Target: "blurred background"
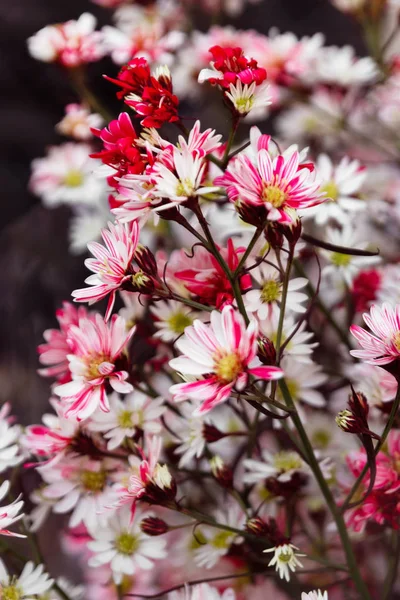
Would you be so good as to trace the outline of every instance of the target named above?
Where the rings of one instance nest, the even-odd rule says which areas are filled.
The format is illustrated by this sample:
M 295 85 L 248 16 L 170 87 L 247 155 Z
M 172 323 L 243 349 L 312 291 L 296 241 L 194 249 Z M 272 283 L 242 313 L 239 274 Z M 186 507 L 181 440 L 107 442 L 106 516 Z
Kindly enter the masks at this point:
M 1 50 L 0 75 L 1 87 L 0 166 L 3 209 L 0 237 L 0 270 L 1 284 L 0 307 L 0 403 L 9 399 L 23 424 L 38 420 L 48 400 L 48 381 L 35 374 L 38 366 L 36 348 L 41 341 L 43 330 L 56 324 L 54 312 L 64 300 L 69 299 L 71 290 L 82 286 L 86 273 L 82 257 L 69 254 L 67 236 L 69 211 L 65 206 L 50 210 L 43 207 L 38 199 L 27 190 L 32 159 L 44 155 L 46 147 L 62 141 L 53 128 L 64 114 L 64 105 L 78 100 L 69 86 L 65 72 L 55 65 L 37 62 L 27 54 L 26 39 L 45 25 L 76 18 L 85 11 L 93 12 L 101 26 L 109 21 L 109 11 L 85 0 L 71 0 L 67 2 L 15 0 L 0 0 L 0 42 Z M 323 31 L 328 44 L 352 44 L 360 57 L 365 53 L 359 27 L 351 18 L 338 11 L 326 0 L 262 0 L 258 5 L 250 5 L 238 18 L 226 21 L 238 28 L 254 29 L 266 34 L 273 25 L 283 32 L 291 31 L 300 36 Z M 112 75 L 119 69 L 107 59 L 90 65 L 91 86 L 107 100 L 110 107 L 115 104 L 114 89 L 100 76 L 106 72 Z M 202 28 L 201 20 L 196 26 Z

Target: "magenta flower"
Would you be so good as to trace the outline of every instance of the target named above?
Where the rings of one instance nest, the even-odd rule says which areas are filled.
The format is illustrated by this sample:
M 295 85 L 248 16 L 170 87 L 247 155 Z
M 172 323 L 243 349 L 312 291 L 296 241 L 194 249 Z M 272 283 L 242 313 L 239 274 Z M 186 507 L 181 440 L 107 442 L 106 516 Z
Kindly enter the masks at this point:
M 301 166 L 299 152 L 291 150 L 272 158 L 265 145 L 258 149 L 256 165 L 248 156 L 241 155 L 231 163 L 224 175 L 217 177 L 214 181 L 215 185 L 225 186 L 230 200 L 235 203 L 265 208 L 267 212 L 267 220 L 284 223 L 292 223 L 296 218 L 295 210 L 307 208 L 318 204 L 325 199 L 325 193 L 319 190 L 320 184 L 311 165 L 307 164 Z
M 363 317 L 364 321 L 372 333 L 357 325 L 351 325 L 350 331 L 363 349 L 350 351 L 351 355 L 361 359 L 370 364 L 381 365 L 387 364 L 395 360 L 400 357 L 400 304 L 393 308 L 390 304 L 385 303 L 380 307 L 377 305 L 372 305 L 369 314 L 364 312 Z
M 114 306 L 116 292 L 123 284 L 131 278 L 133 271 L 131 264 L 138 244 L 140 230 L 136 221 L 128 225 L 119 223 L 114 225 L 109 222 L 109 229 L 102 230 L 102 237 L 106 247 L 96 242 L 89 243 L 88 248 L 95 258 L 86 259 L 85 264 L 94 274 L 89 276 L 85 281 L 92 287 L 79 289 L 71 292 L 76 301 L 93 304 L 110 294 L 105 317 L 107 322 Z
M 195 377 L 202 376 L 199 380 L 173 385 L 170 389 L 176 402 L 188 399 L 202 402 L 194 414 L 203 414 L 228 399 L 233 390 L 240 391 L 244 390 L 248 382 L 250 374 L 265 380 L 278 379 L 283 376 L 283 371 L 275 366 L 263 366 L 256 357 L 258 328 L 256 322 L 252 320 L 247 329 L 243 318 L 232 306 L 228 305 L 223 308 L 222 312 L 215 311 L 211 312 L 211 324 L 207 325 L 196 319 L 193 325 L 186 328 L 184 336 L 177 341 L 175 345 L 184 354 L 170 361 L 170 366 L 184 375 Z
M 125 370 L 116 370 L 115 362 L 120 358 L 135 330 L 135 327 L 127 331 L 125 320 L 115 314 L 108 325 L 100 315 L 96 314 L 94 320 L 86 319 L 81 319 L 78 326 L 72 325 L 68 332 L 67 342 L 70 348 L 70 353 L 68 357 L 72 381 L 56 387 L 54 391 L 64 402 L 72 404 L 66 411 L 64 416 L 67 418 L 71 417 L 80 420 L 87 418 L 100 406 L 101 411 L 109 412 L 109 405 L 106 390 L 107 382 L 116 391 L 124 394 L 133 391 L 132 385 L 126 381 L 128 374 Z

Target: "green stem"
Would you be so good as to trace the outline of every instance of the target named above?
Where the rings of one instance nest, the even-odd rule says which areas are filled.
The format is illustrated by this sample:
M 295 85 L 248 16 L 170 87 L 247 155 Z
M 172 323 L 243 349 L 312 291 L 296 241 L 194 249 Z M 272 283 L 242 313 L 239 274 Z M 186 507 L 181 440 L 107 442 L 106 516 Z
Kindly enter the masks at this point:
M 114 117 L 101 103 L 88 87 L 86 83 L 86 76 L 85 72 L 81 67 L 69 69 L 72 85 L 80 99 L 87 104 L 88 104 L 91 110 L 101 115 L 108 124 Z
M 238 265 L 238 266 L 233 273 L 232 278 L 236 279 L 245 263 L 249 255 L 254 247 L 260 236 L 263 230 L 262 228 L 257 228 L 251 240 Z
M 400 558 L 400 535 L 399 531 L 394 530 L 392 533 L 392 552 L 391 556 L 389 560 L 389 568 L 384 582 L 383 589 L 382 600 L 389 600 L 391 597 L 393 586 L 396 580 Z
M 316 479 L 334 520 L 339 534 L 346 557 L 348 568 L 360 597 L 364 600 L 370 600 L 370 595 L 367 587 L 361 576 L 356 559 L 349 537 L 346 525 L 342 515 L 334 499 L 331 491 L 324 477 L 314 453 L 313 448 L 298 414 L 296 408 L 285 380 L 283 379 L 278 382 L 287 407 L 296 410 L 292 412 L 291 417 L 302 442 L 306 457 L 309 465 Z
M 229 154 L 234 141 L 234 140 L 237 130 L 239 123 L 239 118 L 235 117 L 233 120 L 232 126 L 227 143 L 223 158 L 222 157 L 221 166 L 222 170 L 226 170 L 225 169 L 229 161 Z
M 283 328 L 286 306 L 290 274 L 293 258 L 293 252 L 291 252 L 288 258 L 284 278 L 282 290 L 279 319 L 277 332 L 275 348 L 276 354 L 277 360 L 276 358 L 277 365 L 279 365 L 280 359 L 280 351 L 282 338 Z

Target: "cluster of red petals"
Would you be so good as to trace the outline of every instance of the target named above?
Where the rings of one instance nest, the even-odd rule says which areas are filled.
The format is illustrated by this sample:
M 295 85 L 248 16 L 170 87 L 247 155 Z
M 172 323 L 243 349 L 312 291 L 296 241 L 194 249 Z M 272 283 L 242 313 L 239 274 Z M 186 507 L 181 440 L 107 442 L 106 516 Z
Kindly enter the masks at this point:
M 363 312 L 369 309 L 371 305 L 377 298 L 377 293 L 380 287 L 382 277 L 380 272 L 374 269 L 362 271 L 354 278 L 352 289 L 353 303 L 356 312 Z
M 192 267 L 175 272 L 175 277 L 184 282 L 185 286 L 190 292 L 198 298 L 201 303 L 213 306 L 221 310 L 225 305 L 232 304 L 234 300 L 231 284 L 222 268 L 214 257 L 209 253 L 200 248 L 196 248 Z M 246 249 L 242 247 L 236 249 L 230 238 L 226 248 L 219 249 L 231 272 L 235 271 L 239 264 L 240 256 Z M 252 287 L 251 276 L 245 273 L 239 280 L 241 290 L 246 291 Z
M 209 78 L 210 83 L 214 85 L 217 84 L 226 89 L 229 89 L 230 85 L 236 83 L 238 79 L 244 84 L 251 85 L 254 81 L 258 86 L 266 79 L 267 73 L 265 69 L 258 66 L 257 60 L 249 59 L 244 56 L 243 51 L 240 47 L 232 48 L 223 48 L 219 46 L 212 46 L 209 50 L 213 58 L 213 68 L 223 74 L 223 79 Z
M 118 98 L 124 98 L 126 103 L 134 109 L 139 115 L 144 117 L 140 123 L 145 127 L 152 127 L 159 128 L 165 123 L 179 121 L 178 111 L 179 101 L 173 91 L 171 78 L 163 74 L 156 77 L 151 74 L 150 68 L 145 58 L 136 58 L 131 61 L 122 67 L 116 80 L 107 76 L 107 79 L 121 88 L 117 95 Z
M 92 129 L 93 134 L 100 138 L 103 143 L 103 149 L 99 152 L 91 154 L 90 157 L 99 159 L 105 164 L 113 168 L 117 171 L 109 180 L 109 184 L 116 185 L 117 182 L 115 178 L 124 176 L 128 174 L 143 174 L 146 165 L 146 161 L 136 143 L 138 136 L 127 113 L 121 113 L 117 119 L 110 122 L 109 125 L 101 130 L 96 129 Z

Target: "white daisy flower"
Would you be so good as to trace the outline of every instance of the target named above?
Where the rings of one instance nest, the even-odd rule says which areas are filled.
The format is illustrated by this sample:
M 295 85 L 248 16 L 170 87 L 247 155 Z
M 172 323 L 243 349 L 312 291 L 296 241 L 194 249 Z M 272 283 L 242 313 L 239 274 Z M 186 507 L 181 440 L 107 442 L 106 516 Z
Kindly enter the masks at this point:
M 98 527 L 90 531 L 93 541 L 88 542 L 88 547 L 94 554 L 89 560 L 89 566 L 96 567 L 103 565 L 110 565 L 115 583 L 120 584 L 124 575 L 131 576 L 138 570 L 149 570 L 153 568 L 155 559 L 161 559 L 166 557 L 166 541 L 157 537 L 151 537 L 142 532 L 140 528 L 140 520 L 151 514 L 136 514 L 133 522 L 131 511 L 128 505 L 119 510 L 109 521 L 106 527 Z
M 21 433 L 21 427 L 18 425 L 11 425 L 11 419 L 9 415 L 11 407 L 9 403 L 5 403 L 0 410 L 0 473 L 5 472 L 8 468 L 13 467 L 20 463 L 23 459 L 21 455 L 19 454 L 20 450 L 18 443 Z
M 53 580 L 44 572 L 44 565 L 35 566 L 33 562 L 27 562 L 24 567 L 22 572 L 19 577 L 9 575 L 3 562 L 0 558 L 0 597 L 4 600 L 35 600 L 39 594 L 43 594 L 49 590 L 53 584 Z
M 328 600 L 328 593 L 327 591 L 323 592 L 320 591 L 322 590 L 315 590 L 308 593 L 303 592 L 301 596 L 301 600 Z
M 21 519 L 25 515 L 20 512 L 24 503 L 20 499 L 21 496 L 9 504 L 0 506 L 0 535 L 18 537 L 25 537 L 27 536 L 8 531 L 8 527 Z M 10 482 L 7 480 L 2 483 L 0 487 L 0 501 L 4 500 L 8 493 L 10 488 Z
M 192 459 L 201 457 L 204 451 L 206 442 L 203 434 L 205 421 L 204 416 L 193 416 L 193 407 L 190 402 L 186 404 L 182 404 L 180 411 L 183 417 L 180 421 L 178 426 L 178 434 L 181 441 L 175 450 L 176 454 L 180 455 L 179 466 L 181 468 L 187 466 Z
M 105 432 L 104 437 L 108 440 L 107 447 L 109 450 L 113 450 L 121 445 L 126 438 L 131 438 L 140 431 L 152 434 L 161 432 L 161 424 L 159 418 L 163 413 L 165 409 L 162 398 L 154 399 L 146 395 L 139 391 L 135 390 L 134 392 L 125 396 L 123 401 L 116 392 L 109 396 L 110 409 L 107 413 L 99 410 L 94 413 L 88 426 L 91 431 Z
M 188 307 L 179 302 L 172 300 L 161 301 L 151 306 L 150 311 L 157 319 L 155 322 L 155 327 L 159 330 L 155 333 L 155 337 L 159 338 L 166 342 L 171 342 L 184 333 L 185 328 L 192 324 L 194 319 L 198 318 L 198 314 L 194 314 L 192 310 Z
M 244 297 L 245 305 L 247 310 L 252 313 L 256 313 L 257 317 L 262 320 L 271 318 L 272 312 L 279 312 L 283 285 L 279 269 L 271 264 L 261 263 L 257 268 L 252 271 L 252 275 L 260 287 L 249 291 Z M 301 304 L 308 299 L 308 296 L 298 290 L 305 287 L 308 283 L 306 278 L 296 278 L 289 281 L 286 305 L 286 310 L 301 313 L 305 312 L 306 308 Z
M 294 401 L 301 401 L 313 407 L 318 408 L 325 406 L 326 401 L 322 393 L 315 389 L 327 381 L 327 375 L 323 373 L 322 368 L 319 364 L 312 362 L 305 364 L 299 362 L 288 356 L 284 356 L 281 362 L 281 366 L 285 373 L 285 380 Z M 284 401 L 278 387 L 277 394 L 280 401 Z
M 303 567 L 302 563 L 297 558 L 306 555 L 297 553 L 296 554 L 297 547 L 292 544 L 286 544 L 286 543 L 275 547 L 264 550 L 264 553 L 274 552 L 274 556 L 269 563 L 268 566 L 275 566 L 278 573 L 281 579 L 285 579 L 286 581 L 290 581 L 290 571 L 295 572 L 297 567 Z
M 258 460 L 249 458 L 244 460 L 243 464 L 247 471 L 243 477 L 243 482 L 247 484 L 252 484 L 260 482 L 270 477 L 274 477 L 281 482 L 286 482 L 290 481 L 295 473 L 303 473 L 308 474 L 309 468 L 296 451 L 282 450 L 274 453 L 264 450 L 262 453 L 262 460 Z
M 313 337 L 313 333 L 306 330 L 306 324 L 304 321 L 284 349 L 284 356 L 291 356 L 301 363 L 311 363 L 311 355 L 314 349 L 318 344 L 317 342 L 311 343 L 308 341 Z M 261 332 L 275 344 L 276 344 L 279 317 L 279 313 L 273 313 L 271 319 L 261 320 L 260 325 Z M 294 319 L 290 315 L 285 318 L 283 326 L 281 343 L 283 344 L 292 334 L 297 325 Z

